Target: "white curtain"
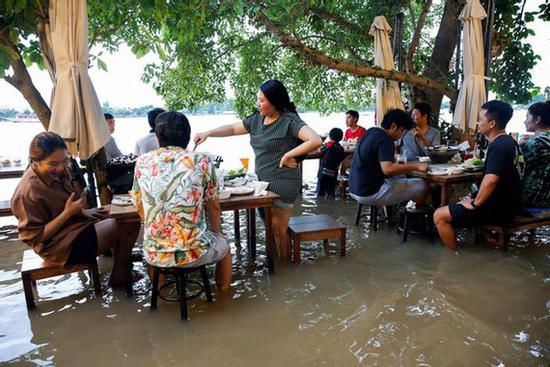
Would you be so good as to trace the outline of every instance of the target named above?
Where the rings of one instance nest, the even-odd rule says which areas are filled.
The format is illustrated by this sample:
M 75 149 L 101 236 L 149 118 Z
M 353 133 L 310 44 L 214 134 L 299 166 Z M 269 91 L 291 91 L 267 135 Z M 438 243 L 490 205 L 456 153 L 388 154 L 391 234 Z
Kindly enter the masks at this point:
M 388 70 L 392 70 L 395 68 L 392 49 L 389 37 L 389 33 L 392 29 L 384 16 L 377 16 L 371 26 L 369 33 L 374 36 L 374 62 L 377 67 Z M 376 122 L 378 126 L 381 122 L 386 112 L 394 108 L 405 109 L 402 101 L 398 82 L 379 78 L 376 85 Z
M 465 132 L 476 131 L 477 119 L 481 105 L 486 101 L 486 97 L 484 69 L 484 47 L 481 20 L 487 16 L 486 12 L 478 0 L 468 0 L 459 18 L 463 23 L 463 65 L 464 77 L 457 101 L 453 118 L 453 125 Z
M 87 5 L 86 0 L 50 0 L 49 14 L 50 18 L 51 37 L 55 63 L 55 91 L 53 95 L 51 106 L 52 113 L 49 130 L 58 134 L 66 140 L 73 155 L 77 153 L 83 159 L 87 159 L 105 145 L 111 138 L 105 122 L 100 104 L 91 80 L 88 74 L 88 28 Z

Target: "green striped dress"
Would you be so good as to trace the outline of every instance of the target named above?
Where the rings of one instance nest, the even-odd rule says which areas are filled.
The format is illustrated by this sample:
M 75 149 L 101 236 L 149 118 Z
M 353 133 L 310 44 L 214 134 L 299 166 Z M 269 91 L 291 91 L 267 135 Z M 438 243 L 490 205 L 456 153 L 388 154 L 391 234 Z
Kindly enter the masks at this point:
M 269 182 L 269 190 L 281 196 L 281 201 L 290 204 L 294 203 L 300 193 L 301 185 L 301 175 L 299 169 L 285 167 L 279 168 L 280 161 L 284 154 L 291 150 L 302 142 L 298 137 L 299 130 L 306 125 L 297 114 L 289 112 L 284 113 L 275 121 L 268 125 L 263 125 L 264 118 L 258 111 L 243 120 L 243 124 L 250 135 L 250 142 L 255 154 L 255 171 L 260 180 Z

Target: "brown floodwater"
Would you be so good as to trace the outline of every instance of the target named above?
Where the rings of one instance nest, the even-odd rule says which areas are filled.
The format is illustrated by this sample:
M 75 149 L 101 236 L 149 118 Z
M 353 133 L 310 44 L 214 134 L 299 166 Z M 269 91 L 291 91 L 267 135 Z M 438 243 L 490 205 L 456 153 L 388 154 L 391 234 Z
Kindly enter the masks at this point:
M 190 322 L 180 322 L 178 304 L 160 301 L 156 312 L 149 311 L 150 284 L 147 277 L 135 282 L 135 297 L 127 298 L 122 290 L 113 291 L 106 286 L 112 258 L 100 257 L 100 269 L 104 295 L 94 298 L 86 274 L 73 274 L 37 282 L 40 295 L 36 310 L 27 313 L 19 273 L 22 250 L 27 248 L 8 227 L 3 227 L 0 237 L 3 255 L 0 259 L 0 364 L 23 366 L 290 366 L 548 366 L 550 361 L 550 232 L 548 228 L 537 231 L 532 243 L 526 234 L 515 235 L 507 252 L 473 243 L 473 235 L 467 231 L 461 233 L 462 241 L 470 243 L 458 251 L 447 250 L 439 242 L 431 243 L 423 235 L 411 235 L 404 245 L 394 228 L 382 223 L 378 232 L 372 232 L 367 224 L 354 225 L 355 204 L 351 200 L 314 199 L 310 183 L 294 213 L 329 213 L 348 227 L 348 254 L 344 259 L 337 256 L 337 244 L 331 241 L 329 257 L 325 256 L 322 243 L 305 243 L 303 250 L 303 262 L 300 267 L 280 260 L 273 275 L 267 274 L 263 233 L 259 234 L 258 256 L 255 261 L 249 259 L 246 248 L 231 247 L 234 261 L 233 294 L 209 304 L 203 299 L 190 300 Z M 232 216 L 228 212 L 224 216 L 224 232 L 232 233 Z M 133 269 L 144 274 L 143 263 L 136 262 Z

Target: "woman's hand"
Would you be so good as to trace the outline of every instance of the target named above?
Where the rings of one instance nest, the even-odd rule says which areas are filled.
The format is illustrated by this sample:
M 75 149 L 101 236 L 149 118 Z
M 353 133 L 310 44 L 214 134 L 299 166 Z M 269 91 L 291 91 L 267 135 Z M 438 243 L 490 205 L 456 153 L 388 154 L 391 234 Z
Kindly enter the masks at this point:
M 208 137 L 208 133 L 206 132 L 200 132 L 196 134 L 194 138 L 194 143 L 196 146 L 202 144 Z
M 287 167 L 292 168 L 297 168 L 298 166 L 298 164 L 295 158 L 288 155 L 288 153 L 281 158 L 279 168 Z
M 71 217 L 82 210 L 86 202 L 86 196 L 84 195 L 77 199 L 75 193 L 73 192 L 66 201 L 64 211 L 69 217 Z
M 100 207 L 98 208 L 82 209 L 82 211 L 83 215 L 91 219 L 97 219 L 102 220 L 108 218 L 109 214 L 109 211 L 104 207 Z

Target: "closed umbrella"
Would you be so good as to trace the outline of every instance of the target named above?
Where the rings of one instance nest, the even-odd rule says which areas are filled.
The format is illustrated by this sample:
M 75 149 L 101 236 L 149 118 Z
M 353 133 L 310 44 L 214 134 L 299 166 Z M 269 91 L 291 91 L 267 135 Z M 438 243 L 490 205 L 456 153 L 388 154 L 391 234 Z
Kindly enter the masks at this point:
M 382 69 L 390 70 L 394 70 L 394 60 L 389 37 L 389 33 L 392 29 L 384 16 L 376 16 L 368 34 L 374 35 L 374 62 L 376 66 Z M 387 111 L 396 108 L 405 109 L 401 98 L 399 84 L 395 81 L 390 81 L 382 78 L 378 78 L 376 84 L 376 123 L 379 125 Z
M 475 131 L 478 116 L 481 105 L 486 101 L 485 81 L 484 70 L 484 51 L 483 36 L 481 20 L 487 16 L 486 12 L 478 0 L 468 0 L 459 18 L 463 23 L 463 65 L 464 77 L 457 101 L 453 118 L 453 125 L 465 132 L 469 130 Z
M 55 63 L 55 91 L 52 99 L 51 108 L 52 112 L 49 129 L 58 134 L 68 142 L 72 154 L 78 152 L 81 159 L 86 159 L 105 145 L 110 138 L 97 95 L 88 74 L 88 28 L 87 5 L 86 0 L 51 0 L 49 8 L 52 46 Z

